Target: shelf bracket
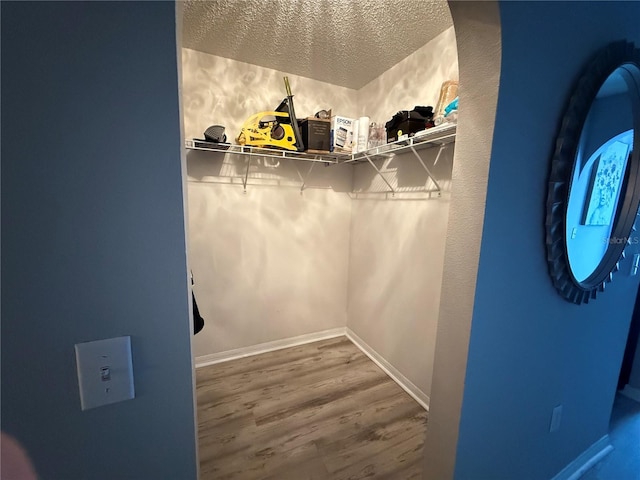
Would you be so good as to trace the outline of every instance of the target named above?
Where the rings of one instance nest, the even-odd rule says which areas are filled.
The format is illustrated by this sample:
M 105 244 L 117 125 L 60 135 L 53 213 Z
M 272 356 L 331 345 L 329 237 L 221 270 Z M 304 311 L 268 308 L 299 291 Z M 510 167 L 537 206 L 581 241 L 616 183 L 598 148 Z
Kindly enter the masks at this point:
M 365 157 L 370 164 L 376 171 L 378 174 L 386 184 L 390 190 L 393 196 L 394 194 L 395 196 L 395 191 L 391 184 L 390 184 L 382 173 L 377 167 L 368 154 L 363 152 L 364 157 Z
M 419 161 L 429 177 L 435 185 L 439 196 L 441 195 L 441 188 L 440 186 L 426 165 L 421 157 L 415 149 L 414 145 L 410 145 L 411 150 Z M 434 165 L 437 161 L 445 145 L 441 145 L 436 158 Z
M 247 189 L 248 177 L 250 166 L 251 160 L 251 156 L 247 156 L 247 163 L 244 177 L 243 182 L 243 193 L 246 193 Z
M 307 173 L 304 177 L 301 175 L 299 171 L 298 170 L 298 174 L 302 183 L 300 190 L 300 194 L 302 194 L 304 190 L 306 185 L 306 181 L 309 177 L 315 165 L 315 162 L 312 162 L 310 167 Z
M 434 167 L 438 162 L 441 155 L 445 148 L 445 144 L 440 144 L 439 147 L 438 152 L 435 159 L 434 163 Z

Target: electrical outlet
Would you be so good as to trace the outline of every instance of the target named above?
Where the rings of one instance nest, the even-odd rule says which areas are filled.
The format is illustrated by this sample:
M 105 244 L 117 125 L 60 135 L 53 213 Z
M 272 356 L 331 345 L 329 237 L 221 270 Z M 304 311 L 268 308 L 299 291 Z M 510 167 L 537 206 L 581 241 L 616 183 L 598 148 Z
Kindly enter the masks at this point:
M 75 349 L 81 405 L 82 411 L 92 408 L 134 398 L 134 390 L 130 336 L 121 337 L 76 344 Z
M 553 409 L 551 419 L 549 432 L 552 433 L 558 431 L 560 427 L 561 420 L 562 414 L 562 410 L 563 406 L 562 405 L 558 405 Z

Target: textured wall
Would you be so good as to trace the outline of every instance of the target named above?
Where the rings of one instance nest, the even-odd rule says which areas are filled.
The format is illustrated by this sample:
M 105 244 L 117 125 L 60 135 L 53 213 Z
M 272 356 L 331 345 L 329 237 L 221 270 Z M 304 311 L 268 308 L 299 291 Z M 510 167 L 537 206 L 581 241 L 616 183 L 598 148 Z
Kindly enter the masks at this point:
M 346 306 L 351 202 L 346 192 L 350 189 L 352 173 L 351 167 L 315 165 L 308 181 L 311 188 L 300 194 L 300 175 L 306 176 L 312 164 L 282 160 L 276 169 L 273 162 L 253 159 L 247 193 L 243 193 L 240 177 L 245 173 L 244 158 L 189 151 L 187 158 L 188 178 L 190 262 L 196 282 L 194 289 L 206 327 L 194 340 L 194 356 L 201 356 L 346 325 Z M 217 123 L 225 124 L 231 142 L 250 114 L 275 108 L 286 95 L 283 79 L 284 73 L 183 48 L 183 95 L 186 138 L 200 137 L 207 126 Z M 344 115 L 355 115 L 357 91 L 288 74 L 294 96 L 296 113 L 300 117 L 312 115 L 320 109 L 331 109 Z
M 370 200 L 354 201 L 353 205 L 349 284 L 348 327 L 428 396 L 430 392 L 439 304 L 448 208 L 448 200 L 445 195 L 442 199 L 422 200 Z
M 357 112 L 357 91 L 355 90 L 289 74 L 288 73 L 182 48 L 184 125 L 186 138 L 203 138 L 202 134 L 207 127 L 214 124 L 223 124 L 227 129 L 228 141 L 233 142 L 245 121 L 252 114 L 275 109 L 286 96 L 286 92 L 283 77 L 288 75 L 294 99 L 295 112 L 299 119 L 311 116 L 321 109 L 332 109 L 334 114 L 353 117 Z
M 431 388 L 431 380 L 449 208 L 449 196 L 453 151 L 451 144 L 443 153 L 432 172 L 445 191 L 443 196 L 417 200 L 410 194 L 399 194 L 394 198 L 362 194 L 353 204 L 351 231 L 348 325 L 354 332 L 428 396 Z M 418 105 L 436 105 L 443 81 L 458 79 L 457 57 L 454 30 L 450 28 L 359 91 L 359 111 L 384 124 L 398 110 L 409 110 Z M 426 184 L 433 189 L 424 170 L 413 154 L 401 154 L 391 162 L 379 163 L 387 178 L 400 192 L 411 192 Z M 369 164 L 357 166 L 354 186 L 357 192 L 380 192 L 388 189 Z M 427 165 L 433 165 L 437 149 L 420 151 Z
M 197 475 L 185 230 L 180 154 L 181 150 L 176 49 L 175 5 L 170 2 L 2 2 L 2 427 L 26 446 L 41 479 L 195 479 Z M 131 335 L 136 399 L 81 412 L 73 344 L 124 335 Z
M 302 196 L 296 188 L 256 186 L 250 185 L 246 195 L 241 187 L 198 182 L 189 182 L 190 261 L 196 281 L 195 290 L 200 310 L 206 322 L 205 329 L 194 338 L 194 356 L 200 356 L 338 327 L 346 325 L 346 310 L 350 201 L 347 195 L 319 189 L 308 189 Z
M 385 124 L 398 110 L 411 110 L 415 105 L 436 107 L 442 84 L 445 80 L 458 80 L 458 62 L 454 28 L 450 27 L 362 88 L 358 90 L 358 104 L 359 116 L 364 115 L 369 116 L 371 120 Z
M 442 479 L 453 478 L 455 468 L 458 433 L 465 382 L 467 351 L 473 311 L 485 203 L 500 71 L 500 25 L 498 8 L 496 2 L 450 2 L 456 33 L 460 74 L 460 104 L 464 111 L 459 117 L 452 177 L 451 199 L 438 323 L 431 394 L 429 424 L 425 446 L 425 478 Z M 505 458 L 497 454 L 489 461 L 500 462 Z M 507 398 L 508 385 L 500 392 Z M 494 438 L 486 437 L 483 442 L 491 443 Z M 469 479 L 483 477 L 470 475 Z

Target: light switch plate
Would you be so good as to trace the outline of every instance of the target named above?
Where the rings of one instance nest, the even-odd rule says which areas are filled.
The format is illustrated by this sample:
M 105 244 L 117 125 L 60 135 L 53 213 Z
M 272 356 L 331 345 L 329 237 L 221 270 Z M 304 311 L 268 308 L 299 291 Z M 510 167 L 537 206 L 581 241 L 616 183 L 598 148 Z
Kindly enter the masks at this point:
M 130 336 L 120 337 L 76 344 L 75 349 L 76 359 L 81 405 L 82 411 L 100 406 L 134 398 L 134 388 Z

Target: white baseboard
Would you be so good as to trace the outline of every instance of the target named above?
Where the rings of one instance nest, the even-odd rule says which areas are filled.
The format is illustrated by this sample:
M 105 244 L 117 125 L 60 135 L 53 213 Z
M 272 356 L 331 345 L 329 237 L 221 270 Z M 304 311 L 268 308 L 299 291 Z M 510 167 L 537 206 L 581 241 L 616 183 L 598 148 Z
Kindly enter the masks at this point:
M 551 480 L 576 480 L 580 478 L 591 468 L 601 460 L 614 449 L 610 442 L 609 436 L 605 435 L 570 463 Z
M 633 387 L 628 384 L 624 387 L 624 388 L 620 393 L 626 397 L 633 400 L 637 402 L 640 402 L 640 389 Z
M 195 367 L 198 368 L 282 349 L 346 335 L 356 346 L 376 364 L 395 382 L 422 406 L 425 410 L 429 410 L 429 397 L 423 392 L 351 330 L 345 327 L 337 328 L 274 341 L 207 355 L 195 357 Z
M 195 367 L 197 368 L 238 359 L 269 352 L 313 342 L 345 335 L 346 331 L 345 326 L 333 329 L 327 330 L 264 343 L 222 352 L 201 356 L 195 358 Z
M 393 380 L 427 411 L 429 410 L 429 397 L 407 378 L 379 354 L 350 329 L 346 327 L 346 336 L 366 355 L 375 363 Z

